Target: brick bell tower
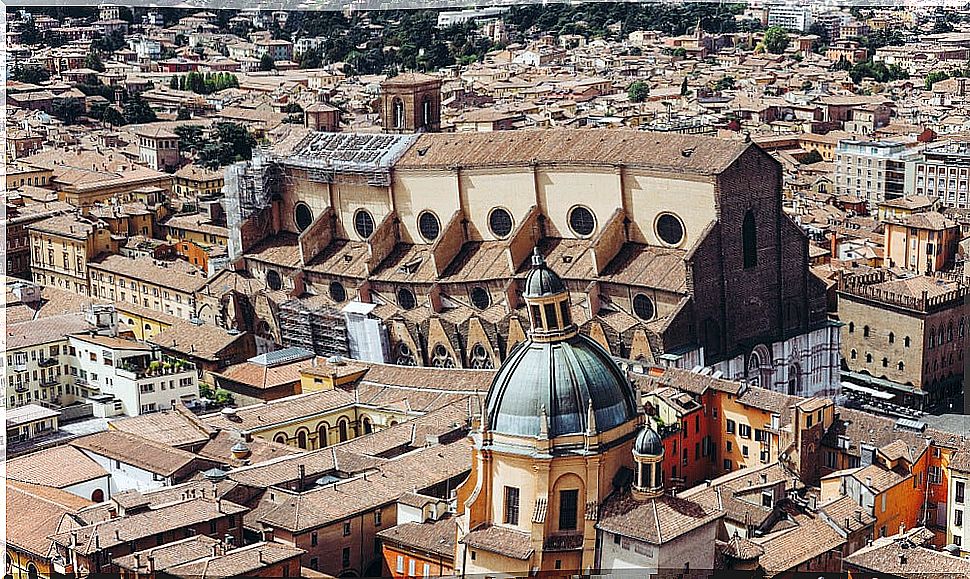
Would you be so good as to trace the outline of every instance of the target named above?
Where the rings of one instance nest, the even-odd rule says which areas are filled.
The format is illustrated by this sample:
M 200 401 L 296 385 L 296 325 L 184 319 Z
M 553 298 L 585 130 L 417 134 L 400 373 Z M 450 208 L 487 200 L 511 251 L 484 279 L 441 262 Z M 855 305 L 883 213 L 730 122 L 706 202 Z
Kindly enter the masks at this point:
M 441 79 L 420 73 L 405 73 L 386 79 L 381 85 L 381 120 L 384 133 L 398 134 L 422 132 L 439 132 L 441 124 Z

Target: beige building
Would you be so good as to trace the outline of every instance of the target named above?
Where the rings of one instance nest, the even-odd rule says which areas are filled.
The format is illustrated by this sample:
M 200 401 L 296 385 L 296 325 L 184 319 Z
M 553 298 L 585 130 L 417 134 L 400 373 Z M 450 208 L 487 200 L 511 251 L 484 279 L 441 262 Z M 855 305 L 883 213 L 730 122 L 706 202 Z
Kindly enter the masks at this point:
M 970 313 L 966 304 L 970 289 L 956 282 L 924 276 L 894 279 L 885 270 L 872 273 L 843 277 L 839 283 L 839 318 L 845 325 L 842 344 L 843 357 L 851 381 L 893 392 L 917 406 L 943 401 L 961 390 L 964 371 L 964 360 L 967 350 Z
M 82 295 L 88 295 L 88 262 L 100 254 L 111 251 L 114 243 L 111 238 L 110 230 L 102 223 L 70 215 L 59 215 L 28 225 L 30 252 L 30 265 L 33 281 L 41 285 L 56 287 Z
M 885 222 L 884 262 L 887 267 L 899 267 L 927 275 L 937 272 L 950 270 L 954 264 L 961 236 L 959 223 L 934 210 L 912 214 Z
M 178 146 L 178 135 L 164 128 L 151 124 L 139 128 L 134 132 L 138 140 L 140 162 L 153 170 L 170 172 L 176 170 L 179 166 L 180 162 Z
M 205 284 L 205 278 L 200 270 L 182 260 L 166 261 L 156 261 L 149 257 L 130 258 L 118 255 L 111 255 L 89 264 L 91 295 L 113 301 L 126 302 L 185 319 L 192 319 L 196 316 L 195 293 Z

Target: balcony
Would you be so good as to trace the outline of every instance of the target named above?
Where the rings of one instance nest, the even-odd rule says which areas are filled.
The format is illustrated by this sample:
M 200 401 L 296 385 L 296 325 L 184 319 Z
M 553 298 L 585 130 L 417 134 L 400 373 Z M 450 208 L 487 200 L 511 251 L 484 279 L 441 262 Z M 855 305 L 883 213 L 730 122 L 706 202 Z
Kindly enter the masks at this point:
M 50 388 L 54 387 L 59 385 L 59 380 L 51 378 L 47 378 L 40 381 L 41 387 Z
M 168 376 L 196 371 L 195 365 L 187 361 L 165 357 L 159 360 L 154 360 L 147 357 L 130 357 L 119 361 L 116 372 L 120 376 L 135 380 L 139 380 L 147 378 Z
M 58 365 L 58 360 L 55 358 L 41 358 L 38 363 L 38 366 L 42 368 L 46 368 Z
M 19 393 L 23 393 L 29 391 L 29 385 L 20 383 L 22 384 L 17 384 L 15 387 L 15 392 Z

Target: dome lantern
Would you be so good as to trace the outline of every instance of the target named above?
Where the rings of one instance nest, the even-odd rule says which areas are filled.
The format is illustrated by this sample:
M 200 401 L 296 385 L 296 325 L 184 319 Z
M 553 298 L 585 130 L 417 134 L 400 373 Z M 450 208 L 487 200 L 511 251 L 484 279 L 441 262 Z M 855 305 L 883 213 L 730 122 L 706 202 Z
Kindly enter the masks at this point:
M 664 448 L 662 440 L 656 431 L 652 429 L 650 425 L 646 423 L 635 440 L 632 451 L 636 470 L 633 490 L 635 495 L 645 498 L 655 497 L 663 494 L 663 472 L 662 465 L 664 454 Z
M 567 340 L 578 333 L 578 328 L 572 321 L 569 294 L 562 279 L 548 267 L 543 257 L 535 248 L 531 260 L 532 268 L 526 279 L 523 295 L 527 305 L 531 329 L 529 333 L 531 339 L 537 342 L 554 342 Z

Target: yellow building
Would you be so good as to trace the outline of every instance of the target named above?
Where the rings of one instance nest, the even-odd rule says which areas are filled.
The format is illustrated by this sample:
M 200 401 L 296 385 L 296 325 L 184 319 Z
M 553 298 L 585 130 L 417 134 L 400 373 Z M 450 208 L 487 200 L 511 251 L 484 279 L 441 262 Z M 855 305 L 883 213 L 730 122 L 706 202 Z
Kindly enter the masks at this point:
M 887 267 L 899 267 L 920 273 L 928 274 L 949 269 L 956 257 L 960 238 L 960 228 L 958 223 L 938 212 L 915 213 L 887 222 L 885 226 L 884 260 Z
M 6 177 L 6 187 L 8 191 L 19 187 L 30 186 L 45 187 L 49 185 L 53 174 L 50 169 L 38 167 L 25 163 L 14 163 L 7 166 Z
M 99 254 L 112 251 L 114 243 L 111 238 L 111 233 L 103 224 L 71 215 L 59 215 L 28 225 L 31 252 L 30 263 L 33 279 L 37 284 L 55 287 L 83 295 L 88 295 L 88 262 Z
M 55 576 L 50 558 L 52 542 L 48 537 L 49 530 L 56 528 L 63 516 L 76 514 L 79 510 L 93 503 L 64 490 L 7 480 L 6 488 L 6 576 L 12 579 L 47 579 Z
M 130 258 L 118 255 L 110 255 L 89 265 L 91 292 L 93 296 L 117 302 L 127 302 L 183 319 L 195 318 L 195 292 L 205 284 L 205 278 L 199 270 L 180 260 L 156 263 L 151 257 Z
M 175 179 L 174 190 L 175 194 L 184 198 L 190 198 L 209 197 L 221 194 L 223 185 L 223 172 L 212 170 L 193 164 L 189 164 L 175 172 Z

